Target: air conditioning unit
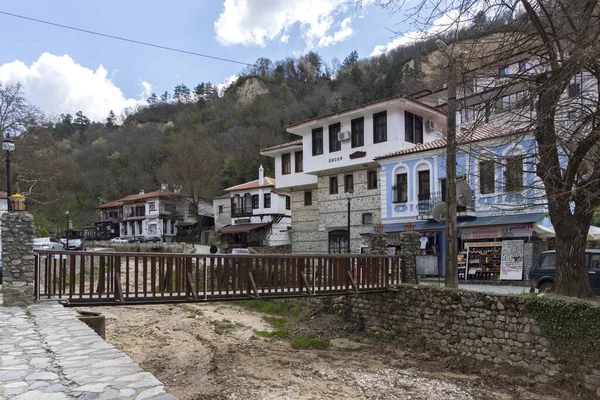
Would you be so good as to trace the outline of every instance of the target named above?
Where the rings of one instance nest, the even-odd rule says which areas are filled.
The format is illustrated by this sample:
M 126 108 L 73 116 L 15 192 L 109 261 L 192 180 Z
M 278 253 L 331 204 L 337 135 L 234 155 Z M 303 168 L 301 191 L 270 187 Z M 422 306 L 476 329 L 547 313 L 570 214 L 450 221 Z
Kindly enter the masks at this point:
M 338 140 L 341 141 L 345 141 L 350 140 L 351 135 L 350 131 L 342 131 L 338 132 Z
M 429 132 L 431 132 L 435 130 L 436 128 L 436 124 L 431 120 L 426 120 L 426 130 Z

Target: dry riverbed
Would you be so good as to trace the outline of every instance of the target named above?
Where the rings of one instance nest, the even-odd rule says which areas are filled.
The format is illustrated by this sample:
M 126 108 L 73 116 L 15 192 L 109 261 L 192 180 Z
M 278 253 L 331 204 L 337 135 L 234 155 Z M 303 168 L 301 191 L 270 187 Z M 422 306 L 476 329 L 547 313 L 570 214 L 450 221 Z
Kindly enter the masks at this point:
M 164 383 L 169 393 L 182 399 L 292 399 L 297 400 L 320 399 L 550 399 L 583 398 L 568 389 L 529 386 L 506 370 L 482 368 L 479 364 L 437 354 L 424 348 L 412 349 L 400 340 L 347 332 L 348 324 L 338 317 L 329 314 L 301 312 L 299 316 L 285 315 L 265 320 L 266 314 L 230 303 L 109 307 L 93 308 L 105 315 L 107 340 L 134 360 Z M 326 349 L 303 348 L 302 345 L 324 345 L 320 341 L 309 338 L 309 334 L 330 341 Z M 303 334 L 305 338 L 294 349 L 290 340 Z M 287 334 L 287 338 L 271 338 L 263 336 Z

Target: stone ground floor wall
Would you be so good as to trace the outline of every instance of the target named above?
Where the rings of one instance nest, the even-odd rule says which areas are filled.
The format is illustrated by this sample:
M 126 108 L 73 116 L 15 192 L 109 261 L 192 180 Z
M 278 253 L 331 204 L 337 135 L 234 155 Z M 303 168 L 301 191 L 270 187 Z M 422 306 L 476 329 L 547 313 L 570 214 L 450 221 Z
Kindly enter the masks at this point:
M 504 296 L 423 286 L 404 285 L 384 293 L 359 294 L 335 299 L 332 305 L 334 311 L 370 332 L 391 335 L 398 335 L 423 342 L 430 346 L 436 346 L 440 351 L 498 365 L 521 368 L 524 375 L 537 382 L 559 384 L 560 380 L 576 380 L 600 397 L 600 347 L 598 341 L 600 326 L 600 310 L 597 305 L 541 298 L 534 296 Z M 543 315 L 546 309 L 557 314 L 544 316 L 542 325 L 535 315 Z M 544 331 L 543 326 L 551 327 L 551 331 Z

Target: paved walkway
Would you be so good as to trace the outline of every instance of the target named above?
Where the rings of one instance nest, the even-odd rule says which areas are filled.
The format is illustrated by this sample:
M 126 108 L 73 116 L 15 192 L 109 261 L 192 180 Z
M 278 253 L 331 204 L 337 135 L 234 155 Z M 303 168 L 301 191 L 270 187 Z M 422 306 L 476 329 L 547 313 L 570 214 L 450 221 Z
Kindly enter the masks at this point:
M 59 305 L 46 303 L 31 306 L 26 309 L 4 307 L 0 307 L 0 399 L 28 400 L 41 399 L 48 400 L 81 399 L 89 400 L 96 399 L 168 400 L 176 398 L 165 393 L 164 386 L 151 374 L 144 371 L 128 357 L 106 342 L 85 324 L 77 319 L 74 312 Z

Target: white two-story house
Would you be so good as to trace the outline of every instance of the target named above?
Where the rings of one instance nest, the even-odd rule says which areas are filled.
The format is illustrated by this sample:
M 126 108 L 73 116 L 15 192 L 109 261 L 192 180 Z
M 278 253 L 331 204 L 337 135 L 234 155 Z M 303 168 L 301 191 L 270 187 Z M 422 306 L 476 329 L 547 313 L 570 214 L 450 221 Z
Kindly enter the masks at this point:
M 212 202 L 201 200 L 198 204 L 194 204 L 189 198 L 163 188 L 163 189 L 146 193 L 142 191 L 137 194 L 128 196 L 99 206 L 100 214 L 100 220 L 95 222 L 98 240 L 118 236 L 135 239 L 137 237 L 160 237 L 166 241 L 172 241 L 179 231 L 191 229 L 198 224 L 197 218 L 207 218 L 211 221 L 205 221 L 203 226 L 208 227 L 212 226 Z
M 230 223 L 220 227 L 222 247 L 277 246 L 290 245 L 290 237 L 291 215 L 289 192 L 275 189 L 276 183 L 275 179 L 264 176 L 264 168 L 260 166 L 258 179 L 225 189 L 227 195 L 214 199 L 215 220 L 222 224 L 226 216 L 230 215 Z M 229 207 L 224 203 L 229 201 Z
M 292 250 L 296 253 L 340 253 L 360 251 L 361 238 L 360 232 L 381 219 L 381 206 L 379 168 L 375 158 L 395 150 L 407 149 L 439 139 L 443 136 L 445 128 L 445 116 L 443 112 L 433 107 L 406 97 L 400 96 L 376 101 L 293 124 L 287 127 L 288 132 L 298 135 L 302 139 L 262 150 L 260 154 L 274 157 L 277 187 L 291 192 L 292 226 Z

